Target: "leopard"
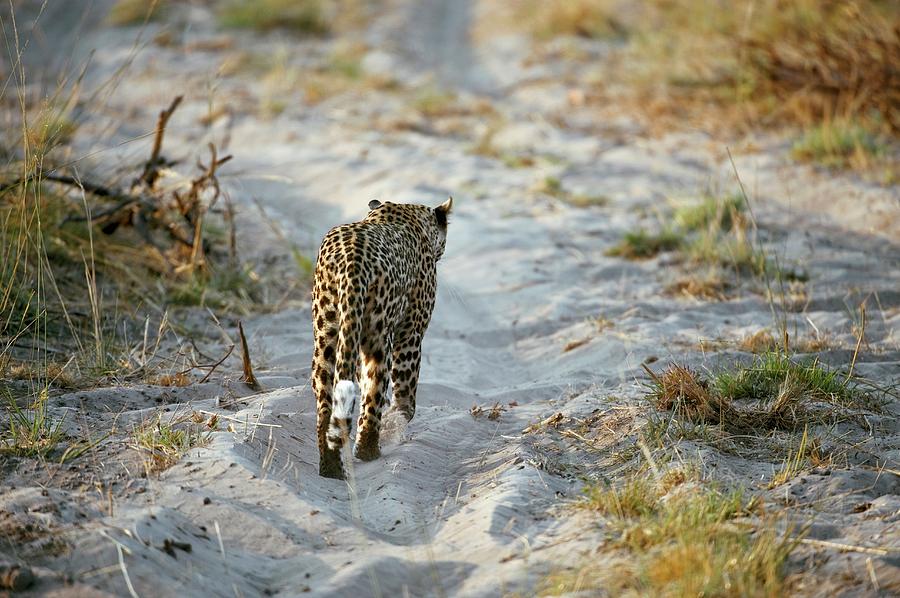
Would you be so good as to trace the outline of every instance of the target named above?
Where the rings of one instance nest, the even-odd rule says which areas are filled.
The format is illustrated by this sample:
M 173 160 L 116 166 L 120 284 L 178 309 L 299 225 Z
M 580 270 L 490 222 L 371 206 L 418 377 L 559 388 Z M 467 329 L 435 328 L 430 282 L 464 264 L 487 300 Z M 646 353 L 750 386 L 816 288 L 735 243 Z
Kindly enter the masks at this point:
M 311 380 L 316 402 L 316 421 L 320 477 L 346 479 L 340 451 L 350 439 L 352 419 L 358 399 L 360 404 L 353 455 L 361 461 L 373 461 L 381 456 L 379 440 L 383 411 L 393 395 L 390 410 L 398 412 L 409 422 L 415 414 L 417 388 L 422 355 L 422 342 L 436 302 L 437 264 L 445 250 L 448 221 L 454 203 L 451 198 L 434 208 L 425 205 L 370 201 L 366 217 L 360 221 L 332 228 L 324 237 L 317 256 L 313 280 L 311 308 L 314 341 Z

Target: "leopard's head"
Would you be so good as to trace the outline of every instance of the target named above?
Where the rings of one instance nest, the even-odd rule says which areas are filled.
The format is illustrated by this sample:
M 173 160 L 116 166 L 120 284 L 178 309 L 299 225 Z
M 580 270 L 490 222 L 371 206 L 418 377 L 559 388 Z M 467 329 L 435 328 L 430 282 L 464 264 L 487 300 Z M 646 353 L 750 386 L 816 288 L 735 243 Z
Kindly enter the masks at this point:
M 435 259 L 439 260 L 444 252 L 446 241 L 448 222 L 448 218 L 452 209 L 453 200 L 451 196 L 448 200 L 437 207 L 432 209 L 433 217 L 433 223 L 429 230 L 433 244 Z
M 446 241 L 448 219 L 452 209 L 453 200 L 451 196 L 447 201 L 434 208 L 422 205 L 412 204 L 395 204 L 388 202 L 383 203 L 377 200 L 370 201 L 368 205 L 370 211 L 367 219 L 384 222 L 416 222 L 424 231 L 426 239 L 430 242 L 435 260 L 439 260 L 444 252 Z

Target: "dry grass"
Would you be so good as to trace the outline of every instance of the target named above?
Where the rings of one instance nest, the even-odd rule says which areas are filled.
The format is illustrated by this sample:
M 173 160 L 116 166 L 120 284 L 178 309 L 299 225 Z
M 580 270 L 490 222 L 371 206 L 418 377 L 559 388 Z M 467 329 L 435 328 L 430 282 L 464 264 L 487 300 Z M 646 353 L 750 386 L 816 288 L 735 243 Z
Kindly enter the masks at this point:
M 102 225 L 84 222 L 85 207 L 77 188 L 72 191 L 52 183 L 22 185 L 7 190 L 0 201 L 0 240 L 2 244 L 0 268 L 0 352 L 6 363 L 1 375 L 8 379 L 28 379 L 38 386 L 45 383 L 61 388 L 95 384 L 99 377 L 128 373 L 129 360 L 123 357 L 129 348 L 123 345 L 122 326 L 125 321 L 143 320 L 152 307 L 135 307 L 159 305 L 160 295 L 171 304 L 205 305 L 232 310 L 252 304 L 255 285 L 246 270 L 231 268 L 219 249 L 204 251 L 199 258 L 187 250 L 190 246 L 165 241 L 159 234 L 147 240 L 148 231 L 117 223 L 114 232 L 105 233 Z M 210 228 L 201 225 L 199 246 L 208 242 L 202 233 Z M 110 204 L 91 205 L 94 214 Z M 53 352 L 41 358 L 45 346 L 53 347 Z
M 900 55 L 900 38 L 896 29 L 900 12 L 895 4 L 875 1 L 849 2 L 806 0 L 788 2 L 783 0 L 740 1 L 724 9 L 715 4 L 689 0 L 680 2 L 650 2 L 643 27 L 658 28 L 656 33 L 637 39 L 632 48 L 634 55 L 655 62 L 656 70 L 649 66 L 648 71 L 665 83 L 665 93 L 674 104 L 673 109 L 684 107 L 691 113 L 716 104 L 747 124 L 774 124 L 786 121 L 807 125 L 842 117 L 880 118 L 888 128 L 898 130 L 897 112 L 890 107 L 896 103 L 900 87 L 893 73 L 895 56 Z
M 602 195 L 592 195 L 570 192 L 563 184 L 559 178 L 549 176 L 544 178 L 536 188 L 537 192 L 553 197 L 572 206 L 582 208 L 603 206 L 609 203 L 609 199 Z
M 749 224 L 744 212 L 746 202 L 739 196 L 729 196 L 719 197 L 706 195 L 699 202 L 678 206 L 670 217 L 675 223 L 674 227 L 664 226 L 658 233 L 652 234 L 640 229 L 625 234 L 621 242 L 609 251 L 607 255 L 636 259 L 652 257 L 663 251 L 679 250 L 685 259 L 695 265 L 728 266 L 738 272 L 749 272 L 758 276 L 766 270 L 766 259 L 754 246 L 748 235 Z M 701 279 L 695 277 L 683 280 L 670 288 L 670 292 L 719 298 L 724 286 L 721 276 L 714 269 Z
M 663 374 L 655 378 L 651 397 L 658 409 L 676 412 L 687 420 L 701 423 L 712 422 L 718 423 L 735 421 L 738 412 L 731 402 L 725 399 L 712 389 L 708 381 L 704 379 L 696 372 L 686 367 L 675 364 L 666 369 Z
M 686 232 L 700 232 L 712 229 L 718 231 L 727 231 L 746 228 L 747 220 L 745 215 L 746 205 L 742 195 L 738 194 L 725 195 L 720 197 L 712 194 L 705 194 L 699 201 L 679 206 L 675 209 L 673 216 L 677 226 Z
M 812 353 L 818 353 L 835 347 L 833 340 L 826 336 L 822 335 L 813 337 L 802 337 L 798 339 L 788 340 L 790 350 L 797 354 Z
M 40 380 L 45 379 L 51 381 L 54 387 L 71 389 L 77 387 L 79 380 L 65 363 L 50 362 L 45 364 L 29 361 L 12 359 L 10 354 L 0 355 L 0 380 L 36 383 Z
M 245 76 L 259 82 L 259 117 L 274 118 L 293 106 L 301 109 L 303 105 L 299 102 L 291 103 L 285 98 L 301 98 L 306 105 L 316 105 L 343 94 L 368 90 L 388 90 L 396 87 L 396 82 L 388 77 L 367 74 L 362 67 L 362 59 L 369 48 L 361 43 L 337 44 L 331 52 L 312 61 L 305 59 L 301 64 L 290 47 L 284 46 L 271 53 L 235 52 L 224 61 L 221 68 L 223 73 L 233 76 Z
M 324 63 L 313 71 L 304 75 L 302 87 L 306 101 L 311 104 L 315 104 L 337 95 L 353 91 L 358 92 L 362 90 L 387 90 L 394 89 L 397 85 L 396 81 L 388 77 L 366 74 L 362 67 L 361 61 L 367 50 L 367 46 L 360 44 L 348 44 L 339 47 L 330 55 Z
M 706 195 L 698 202 L 677 207 L 674 211 L 673 217 L 678 227 L 688 239 L 684 246 L 684 255 L 691 263 L 729 268 L 737 273 L 760 277 L 765 275 L 769 262 L 766 256 L 752 241 L 750 221 L 746 213 L 746 203 L 741 195 L 725 195 L 721 197 Z
M 457 94 L 452 91 L 429 85 L 416 90 L 412 102 L 412 108 L 426 118 L 435 118 L 451 116 L 463 115 L 467 112 L 460 103 Z
M 569 0 L 565 2 L 551 3 L 539 0 L 524 0 L 516 4 L 514 17 L 528 29 L 537 39 L 547 39 L 562 35 L 568 35 L 592 38 L 600 38 L 621 36 L 625 33 L 624 24 L 616 16 L 615 3 L 607 0 Z
M 786 266 L 766 252 L 759 240 L 758 230 L 752 221 L 743 195 L 705 195 L 699 201 L 677 204 L 671 212 L 659 215 L 659 220 L 675 224 L 663 225 L 658 234 L 648 234 L 643 228 L 627 233 L 620 243 L 607 252 L 608 255 L 637 259 L 651 257 L 662 251 L 677 250 L 679 261 L 686 266 L 684 273 L 666 286 L 665 292 L 671 295 L 688 297 L 693 299 L 723 301 L 729 297 L 728 291 L 740 289 L 742 279 L 756 283 L 752 288 L 759 292 L 768 293 L 774 302 L 802 307 L 805 288 L 801 285 L 809 277 L 799 269 Z M 774 283 L 783 293 L 776 298 L 772 290 Z
M 767 258 L 765 253 L 754 245 L 747 230 L 742 228 L 726 233 L 710 228 L 693 237 L 684 249 L 684 254 L 688 261 L 695 265 L 719 266 L 740 276 L 762 279 L 766 276 L 767 269 L 771 270 L 774 266 Z
M 835 344 L 826 336 L 822 335 L 811 337 L 791 338 L 778 340 L 765 328 L 741 338 L 736 344 L 739 349 L 750 353 L 759 354 L 773 352 L 784 348 L 784 343 L 787 342 L 789 350 L 795 353 L 817 353 L 832 348 Z
M 177 302 L 239 309 L 255 303 L 256 274 L 240 262 L 235 249 L 229 197 L 221 195 L 214 171 L 228 158 L 203 157 L 201 171 L 179 173 L 163 153 L 156 152 L 142 165 L 105 164 L 123 178 L 100 181 L 73 153 L 75 136 L 81 132 L 73 115 L 85 107 L 78 97 L 78 85 L 68 85 L 64 75 L 57 77 L 60 86 L 48 95 L 36 96 L 18 68 L 8 90 L 7 126 L 0 143 L 7 158 L 0 181 L 0 388 L 8 389 L 16 400 L 3 401 L 0 434 L 4 453 L 35 459 L 55 458 L 60 446 L 67 445 L 60 459 L 65 460 L 82 454 L 92 443 L 65 442 L 59 424 L 46 409 L 47 398 L 63 389 L 91 387 L 110 382 L 139 381 L 186 384 L 185 374 L 158 377 L 159 371 L 187 372 L 202 359 L 183 335 L 176 340 L 179 349 L 165 355 L 159 344 L 171 331 L 166 304 Z M 161 133 L 153 146 L 163 149 Z M 137 5 L 122 2 L 116 10 Z M 154 4 L 142 3 L 144 13 Z M 72 162 L 78 169 L 60 166 Z M 130 165 L 136 172 L 124 173 Z
M 789 447 L 788 456 L 784 461 L 782 467 L 773 477 L 767 485 L 769 489 L 779 486 L 794 478 L 804 469 L 809 466 L 816 467 L 830 467 L 832 463 L 831 456 L 825 455 L 820 441 L 816 438 L 809 436 L 808 429 L 805 428 L 798 442 L 796 449 Z
M 738 348 L 744 351 L 756 354 L 766 353 L 776 350 L 779 346 L 775 338 L 768 330 L 762 329 L 741 339 L 738 343 Z
M 615 486 L 591 486 L 581 506 L 604 516 L 614 535 L 613 543 L 597 561 L 566 575 L 557 574 L 544 581 L 541 595 L 556 595 L 581 590 L 601 590 L 616 595 L 633 593 L 656 596 L 778 596 L 787 591 L 785 564 L 798 542 L 788 533 L 778 532 L 774 521 L 753 522 L 757 502 L 738 490 L 724 491 L 699 479 L 696 474 L 675 469 L 655 480 L 644 473 L 630 478 Z M 608 554 L 610 547 L 617 552 Z
M 177 373 L 163 374 L 159 375 L 150 379 L 151 383 L 159 386 L 182 387 L 188 386 L 194 382 L 185 372 L 175 372 Z
M 159 340 L 146 334 L 136 359 L 131 340 L 126 343 L 127 328 L 141 327 L 147 317 L 166 323 L 165 303 L 210 306 L 231 311 L 245 311 L 248 305 L 255 305 L 258 276 L 236 258 L 229 198 L 222 198 L 214 170 L 228 159 L 212 156 L 198 174 L 180 175 L 172 168 L 159 175 L 159 166 L 167 164 L 164 155 L 151 156 L 131 190 L 73 175 L 49 167 L 68 151 L 67 144 L 78 127 L 69 123 L 67 107 L 73 102 L 60 99 L 54 102 L 40 101 L 34 111 L 26 108 L 20 136 L 5 139 L 11 158 L 0 185 L 0 375 L 4 380 L 27 380 L 30 395 L 51 389 L 92 386 L 107 378 L 153 380 Z M 160 338 L 169 329 L 163 325 L 156 331 Z M 213 211 L 215 204 L 226 203 L 225 210 Z
M 718 270 L 714 269 L 704 274 L 687 275 L 676 280 L 666 287 L 665 292 L 672 295 L 707 301 L 726 301 L 726 292 L 729 288 L 729 284 Z

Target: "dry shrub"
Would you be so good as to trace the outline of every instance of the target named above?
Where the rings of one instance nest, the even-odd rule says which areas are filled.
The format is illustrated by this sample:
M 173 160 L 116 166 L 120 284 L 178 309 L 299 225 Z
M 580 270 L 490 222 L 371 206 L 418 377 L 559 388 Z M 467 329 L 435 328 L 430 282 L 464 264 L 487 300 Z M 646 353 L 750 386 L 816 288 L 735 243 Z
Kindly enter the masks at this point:
M 603 80 L 602 89 L 588 95 L 606 103 L 607 84 L 621 82 L 632 84 L 623 92 L 637 102 L 650 119 L 674 125 L 687 116 L 714 127 L 772 125 L 788 122 L 809 126 L 833 118 L 858 118 L 896 133 L 900 127 L 900 59 L 900 3 L 880 0 L 738 0 L 734 2 L 699 0 L 651 0 L 637 4 L 613 0 L 580 1 L 568 3 L 528 2 L 518 14 L 518 24 L 539 38 L 556 35 L 603 37 L 612 34 L 627 40 L 614 64 L 619 72 Z
M 900 112 L 896 108 L 900 103 L 900 10 L 896 3 L 872 1 L 851 2 L 831 0 L 780 1 L 768 2 L 772 9 L 787 16 L 780 27 L 771 26 L 765 30 L 753 32 L 740 42 L 746 53 L 748 74 L 754 78 L 755 90 L 775 98 L 780 104 L 785 115 L 802 122 L 819 121 L 838 116 L 879 114 L 893 132 L 900 130 Z

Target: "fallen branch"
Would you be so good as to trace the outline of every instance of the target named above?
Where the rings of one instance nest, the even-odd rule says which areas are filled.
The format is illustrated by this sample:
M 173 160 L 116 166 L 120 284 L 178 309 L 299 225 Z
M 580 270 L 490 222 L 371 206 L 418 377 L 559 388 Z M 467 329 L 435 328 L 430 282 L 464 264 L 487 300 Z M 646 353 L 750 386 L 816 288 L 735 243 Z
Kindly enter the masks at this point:
M 122 197 L 123 193 L 105 186 L 75 178 L 67 175 L 43 174 L 41 175 L 31 175 L 27 177 L 17 179 L 11 182 L 0 185 L 0 193 L 34 180 L 41 182 L 52 182 L 68 186 L 76 187 L 86 192 L 99 197 Z

